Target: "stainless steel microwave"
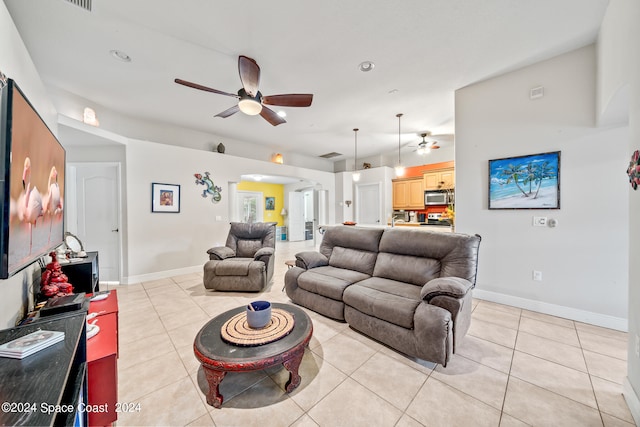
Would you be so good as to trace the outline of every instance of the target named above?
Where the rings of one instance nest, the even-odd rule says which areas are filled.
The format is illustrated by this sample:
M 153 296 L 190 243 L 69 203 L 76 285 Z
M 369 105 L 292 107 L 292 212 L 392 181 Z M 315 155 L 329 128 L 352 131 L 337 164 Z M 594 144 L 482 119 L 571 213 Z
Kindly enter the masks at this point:
M 446 190 L 437 190 L 431 191 L 425 191 L 425 205 L 446 205 L 450 203 L 450 192 Z

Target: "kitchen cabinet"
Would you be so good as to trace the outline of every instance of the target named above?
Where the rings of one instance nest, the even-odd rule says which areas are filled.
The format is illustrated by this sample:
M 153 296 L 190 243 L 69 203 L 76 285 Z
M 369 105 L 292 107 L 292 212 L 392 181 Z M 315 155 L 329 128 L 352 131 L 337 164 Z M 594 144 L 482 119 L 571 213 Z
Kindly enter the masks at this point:
M 424 209 L 424 195 L 423 178 L 417 177 L 416 178 L 394 179 L 393 182 L 393 210 L 406 209 Z
M 454 179 L 454 168 L 448 168 L 446 169 L 436 170 L 424 174 L 423 179 L 423 184 L 424 190 L 431 190 L 450 189 L 454 188 L 455 184 Z

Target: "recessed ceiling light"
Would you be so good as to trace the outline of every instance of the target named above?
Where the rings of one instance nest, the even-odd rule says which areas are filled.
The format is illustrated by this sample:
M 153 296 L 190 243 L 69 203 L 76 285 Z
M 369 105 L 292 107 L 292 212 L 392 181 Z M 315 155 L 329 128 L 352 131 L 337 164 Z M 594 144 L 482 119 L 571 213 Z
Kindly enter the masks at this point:
M 121 61 L 126 62 L 131 62 L 131 57 L 127 54 L 125 52 L 118 50 L 111 50 L 110 53 L 113 57 Z
M 364 61 L 360 63 L 358 67 L 360 71 L 364 72 L 368 72 L 373 70 L 375 68 L 375 64 L 373 62 L 369 61 Z
M 283 118 L 285 118 L 287 115 L 285 111 L 281 110 L 277 112 L 277 115 Z

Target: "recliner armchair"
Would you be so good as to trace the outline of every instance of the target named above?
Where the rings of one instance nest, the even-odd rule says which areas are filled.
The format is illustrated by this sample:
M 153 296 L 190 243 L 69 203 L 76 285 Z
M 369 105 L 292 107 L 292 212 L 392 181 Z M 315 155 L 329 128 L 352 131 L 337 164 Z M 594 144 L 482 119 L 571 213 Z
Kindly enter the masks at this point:
M 205 288 L 214 290 L 227 291 L 261 291 L 270 281 L 273 275 L 274 268 L 275 250 L 276 222 L 256 223 L 246 223 L 230 222 L 231 227 L 224 247 L 214 247 L 208 250 L 210 260 L 205 263 L 203 281 Z

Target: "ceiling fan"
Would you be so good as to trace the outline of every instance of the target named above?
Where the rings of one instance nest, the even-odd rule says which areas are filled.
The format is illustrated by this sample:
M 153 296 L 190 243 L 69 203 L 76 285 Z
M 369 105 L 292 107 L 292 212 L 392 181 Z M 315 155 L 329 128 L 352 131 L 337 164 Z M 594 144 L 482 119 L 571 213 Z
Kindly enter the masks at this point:
M 432 134 L 430 132 L 420 133 L 422 140 L 416 147 L 413 151 L 420 155 L 428 154 L 431 149 L 439 149 L 440 147 L 437 141 L 433 140 L 434 141 L 427 141 L 424 139 Z
M 240 78 L 243 87 L 235 94 L 222 91 L 197 84 L 176 78 L 174 81 L 179 84 L 196 89 L 236 98 L 238 99 L 238 103 L 230 108 L 216 115 L 215 117 L 226 118 L 240 111 L 248 115 L 255 115 L 259 114 L 272 125 L 276 126 L 287 121 L 265 105 L 289 107 L 308 107 L 312 104 L 313 94 L 285 94 L 265 96 L 258 90 L 260 78 L 260 68 L 254 59 L 240 55 L 238 61 L 238 65 Z

